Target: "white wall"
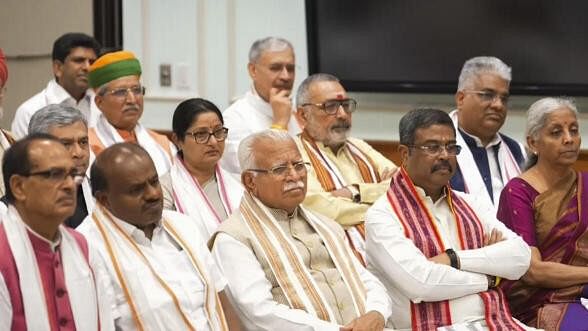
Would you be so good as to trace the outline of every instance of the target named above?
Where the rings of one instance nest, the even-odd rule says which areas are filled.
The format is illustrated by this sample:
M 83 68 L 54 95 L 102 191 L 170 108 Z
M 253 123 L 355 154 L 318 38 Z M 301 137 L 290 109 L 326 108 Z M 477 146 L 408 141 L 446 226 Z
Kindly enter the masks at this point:
M 271 35 L 281 36 L 291 41 L 295 47 L 297 66 L 296 87 L 308 74 L 306 38 L 305 8 L 303 0 L 176 0 L 172 2 L 156 0 L 125 0 L 123 4 L 123 37 L 125 48 L 134 51 L 141 60 L 144 70 L 144 83 L 148 88 L 142 122 L 151 128 L 170 129 L 173 111 L 178 103 L 186 98 L 199 96 L 211 100 L 222 109 L 226 108 L 231 100 L 251 87 L 246 69 L 248 49 L 254 40 Z M 453 95 L 441 94 L 355 93 L 350 94 L 359 101 L 359 107 L 353 118 L 353 134 L 364 139 L 383 140 L 398 140 L 398 121 L 405 112 L 417 106 L 433 106 L 450 111 L 454 106 Z M 525 117 L 524 110 L 539 97 L 515 96 L 511 100 L 509 117 L 502 131 L 518 140 L 523 139 Z M 158 87 L 158 69 L 160 63 L 172 63 L 176 69 L 183 66 L 187 72 L 186 76 L 189 87 L 183 88 L 176 83 L 169 87 Z M 582 113 L 581 121 L 584 140 L 588 139 L 588 115 Z M 579 109 L 588 110 L 588 98 L 577 98 Z M 174 72 L 175 78 L 180 73 Z M 516 67 L 514 73 L 516 79 Z

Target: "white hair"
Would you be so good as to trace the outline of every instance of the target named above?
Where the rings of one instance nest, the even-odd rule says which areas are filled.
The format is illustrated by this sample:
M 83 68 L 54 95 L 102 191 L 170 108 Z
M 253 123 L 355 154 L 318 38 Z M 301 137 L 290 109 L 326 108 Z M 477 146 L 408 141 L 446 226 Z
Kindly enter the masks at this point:
M 331 82 L 339 82 L 339 79 L 333 75 L 324 73 L 317 73 L 307 77 L 300 85 L 297 91 L 296 98 L 296 106 L 299 107 L 303 104 L 307 103 L 310 99 L 309 92 L 311 85 L 318 82 L 323 82 L 327 81 Z
M 509 83 L 512 79 L 511 68 L 498 58 L 489 56 L 479 56 L 467 60 L 464 64 L 459 77 L 458 86 L 458 90 L 461 91 L 468 88 L 471 88 L 474 80 L 483 74 L 496 74 Z
M 287 131 L 281 130 L 266 129 L 252 134 L 243 139 L 240 143 L 238 149 L 238 158 L 241 169 L 245 171 L 249 169 L 253 169 L 257 167 L 257 158 L 255 153 L 256 145 L 263 140 L 269 140 L 273 143 L 278 144 L 288 141 L 294 141 Z
M 526 135 L 535 138 L 537 137 L 538 133 L 545 125 L 549 115 L 559 109 L 566 108 L 573 112 L 577 118 L 578 112 L 577 107 L 572 99 L 561 97 L 557 98 L 553 97 L 547 97 L 538 100 L 531 105 L 527 112 Z
M 293 47 L 291 43 L 285 39 L 278 37 L 267 37 L 262 39 L 256 40 L 252 45 L 249 52 L 249 63 L 256 63 L 264 52 L 269 51 L 274 52 L 278 52 L 283 51 L 290 48 L 293 52 Z

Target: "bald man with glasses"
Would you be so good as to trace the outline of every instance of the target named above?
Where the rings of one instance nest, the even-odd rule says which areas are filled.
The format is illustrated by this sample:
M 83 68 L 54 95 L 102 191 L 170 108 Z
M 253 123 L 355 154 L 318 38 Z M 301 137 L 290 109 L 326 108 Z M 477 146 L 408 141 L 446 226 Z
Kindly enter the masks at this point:
M 310 76 L 301 83 L 296 95 L 297 111 L 297 118 L 303 129 L 302 133 L 295 139 L 305 162 L 309 162 L 311 166 L 308 176 L 308 193 L 304 202 L 304 206 L 337 221 L 346 230 L 347 236 L 357 256 L 364 264 L 364 215 L 370 205 L 386 191 L 391 173 L 397 166 L 362 140 L 349 137 L 352 123 L 352 113 L 356 110 L 357 102 L 348 96 L 345 90 L 336 77 L 328 74 L 316 74 Z

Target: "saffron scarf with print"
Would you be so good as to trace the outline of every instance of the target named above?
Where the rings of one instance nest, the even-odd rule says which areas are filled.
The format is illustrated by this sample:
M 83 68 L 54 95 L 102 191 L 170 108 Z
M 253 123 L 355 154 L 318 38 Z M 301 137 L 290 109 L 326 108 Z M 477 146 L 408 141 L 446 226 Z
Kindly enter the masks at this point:
M 393 176 L 387 195 L 388 200 L 403 227 L 405 236 L 413 241 L 428 259 L 444 252 L 445 248 L 433 216 L 419 196 L 412 182 L 405 169 L 401 167 Z M 447 186 L 447 202 L 456 222 L 460 244 L 459 250 L 475 249 L 482 247 L 484 242 L 484 232 L 482 224 L 470 206 Z M 508 307 L 505 295 L 499 287 L 478 293 L 485 304 L 485 319 L 489 330 L 522 330 L 520 326 L 514 321 Z M 413 330 L 435 330 L 439 327 L 447 326 L 452 324 L 449 300 L 434 302 L 423 302 L 416 304 L 411 302 L 411 318 Z
M 157 273 L 141 249 L 127 233 L 116 223 L 112 214 L 101 205 L 97 203 L 91 217 L 92 221 L 97 228 L 105 245 L 108 255 L 116 274 L 118 283 L 122 289 L 137 330 L 147 330 L 156 329 L 157 325 L 164 325 L 171 330 L 190 330 L 195 331 L 196 329 L 181 306 L 179 300 L 169 285 Z M 171 219 L 163 218 L 162 223 L 164 229 L 185 252 L 202 282 L 204 286 L 204 311 L 211 330 L 228 330 L 224 314 L 217 294 L 214 289 L 214 285 L 203 264 L 196 254 L 197 248 L 192 245 L 193 240 L 188 240 L 181 234 L 188 233 L 193 234 L 198 232 L 183 228 L 187 224 L 182 224 Z M 145 288 L 141 279 L 125 267 L 132 266 L 137 259 L 141 260 L 150 271 L 162 288 L 168 293 L 176 307 L 176 311 L 163 310 L 156 307 L 150 307 L 147 295 L 149 288 Z
M 291 237 L 285 234 L 269 210 L 257 199 L 245 191 L 240 207 L 240 213 L 249 231 L 256 239 L 264 255 L 291 308 L 303 310 L 325 321 L 337 322 L 334 313 L 324 297 L 304 263 L 293 242 Z M 342 238 L 332 231 L 329 226 L 304 208 L 299 207 L 302 214 L 309 224 L 321 238 L 342 278 L 348 291 L 351 295 L 357 317 L 365 313 L 365 303 L 366 291 L 355 267 L 353 253 Z

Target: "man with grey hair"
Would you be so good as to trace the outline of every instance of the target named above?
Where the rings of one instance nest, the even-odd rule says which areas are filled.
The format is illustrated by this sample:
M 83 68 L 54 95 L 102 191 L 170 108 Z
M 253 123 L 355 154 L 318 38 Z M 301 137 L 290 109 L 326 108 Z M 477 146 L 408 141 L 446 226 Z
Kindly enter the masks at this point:
M 364 262 L 364 233 L 363 226 L 365 213 L 370 205 L 386 191 L 391 174 L 397 166 L 362 140 L 349 137 L 352 121 L 352 112 L 356 110 L 357 102 L 349 97 L 337 78 L 329 74 L 314 74 L 305 79 L 299 87 L 296 98 L 297 108 L 296 116 L 303 129 L 302 134 L 295 138 L 304 160 L 312 165 L 309 175 L 308 193 L 303 204 L 308 208 L 338 222 L 346 231 L 351 244 L 360 260 Z
M 462 69 L 455 98 L 457 107 L 450 115 L 458 131 L 457 138 L 458 144 L 464 147 L 463 152 L 457 157 L 458 165 L 457 171 L 451 180 L 451 186 L 456 190 L 482 196 L 492 205 L 497 206 L 501 191 L 504 186 L 510 179 L 519 175 L 525 158 L 524 150 L 522 146 L 514 140 L 499 132 L 506 119 L 511 77 L 511 68 L 499 59 L 495 57 L 480 56 L 472 58 L 466 61 Z
M 391 313 L 391 303 L 382 284 L 357 261 L 345 240 L 345 234 L 337 223 L 305 209 L 301 205 L 306 193 L 307 164 L 303 160 L 293 139 L 286 131 L 264 130 L 246 137 L 239 146 L 239 159 L 242 170 L 241 179 L 246 190 L 239 209 L 220 225 L 217 233 L 211 238 L 212 253 L 228 281 L 228 295 L 247 330 L 383 330 L 385 322 Z
M 238 175 L 240 171 L 237 156 L 237 149 L 242 139 L 255 132 L 270 128 L 284 130 L 294 135 L 300 132 L 297 123 L 291 119 L 293 111 L 291 99 L 291 94 L 295 77 L 295 57 L 293 48 L 290 42 L 282 38 L 276 37 L 268 37 L 255 41 L 251 47 L 249 54 L 248 72 L 253 82 L 251 90 L 235 102 L 223 112 L 225 125 L 229 130 L 229 134 L 226 140 L 226 145 L 221 164 L 223 168 Z
M 89 145 L 88 131 L 87 122 L 84 116 L 78 109 L 68 106 L 57 104 L 53 104 L 44 107 L 33 115 L 29 123 L 28 130 L 29 134 L 43 133 L 52 135 L 62 142 L 68 151 L 74 163 L 74 168 L 77 174 L 76 178 L 77 190 L 77 201 L 74 214 L 67 218 L 64 224 L 69 227 L 76 228 L 92 210 L 94 205 L 94 199 L 91 192 L 88 172 L 91 156 Z

